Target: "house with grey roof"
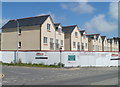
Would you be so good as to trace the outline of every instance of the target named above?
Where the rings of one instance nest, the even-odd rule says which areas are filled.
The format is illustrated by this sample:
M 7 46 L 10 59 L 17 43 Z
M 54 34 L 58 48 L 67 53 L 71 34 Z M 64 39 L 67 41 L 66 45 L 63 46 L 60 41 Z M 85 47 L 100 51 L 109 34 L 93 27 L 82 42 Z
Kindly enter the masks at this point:
M 85 35 L 87 34 L 85 30 L 79 30 L 79 31 L 81 35 L 81 50 L 84 51 L 88 51 L 88 37 Z
M 100 35 L 101 34 L 87 34 L 88 40 L 88 50 L 91 51 L 102 51 L 102 39 Z
M 112 41 L 113 43 L 112 38 L 108 38 L 107 41 L 107 51 L 111 51 L 112 47 Z
M 106 36 L 101 36 L 102 40 L 102 51 L 108 51 L 107 48 L 107 40 Z
M 118 47 L 119 47 L 118 40 L 117 40 L 114 38 L 109 38 L 108 40 L 107 38 L 108 44 L 108 51 L 118 51 L 119 50 Z
M 116 37 L 113 38 L 114 44 L 112 44 L 112 51 L 119 51 L 119 41 L 114 38 Z
M 62 27 L 61 23 L 54 23 L 52 17 L 49 15 L 41 15 L 39 16 L 23 18 L 18 19 L 10 20 L 2 27 L 1 40 L 1 49 L 4 50 L 57 50 L 57 51 L 61 48 L 63 49 L 61 50 L 78 51 L 114 51 L 118 51 L 118 45 L 119 45 L 117 40 L 113 38 L 111 39 L 107 39 L 106 36 L 100 36 L 100 34 L 87 34 L 85 30 L 80 30 L 78 26 L 77 25 L 63 26 Z
M 64 37 L 64 41 L 65 47 L 64 48 L 65 50 L 69 50 L 74 51 L 81 50 L 81 35 L 79 31 L 79 27 L 76 25 L 73 25 L 69 26 L 63 26 L 62 29 L 63 27 Z
M 52 17 L 49 15 L 42 15 L 40 16 L 31 17 L 18 19 L 13 20 L 9 20 L 2 28 L 3 32 L 2 30 L 2 50 L 55 50 L 55 33 L 56 35 L 55 30 L 56 32 L 55 27 Z
M 55 27 L 55 50 L 59 50 L 61 47 L 63 51 L 64 49 L 64 34 L 61 23 L 54 23 Z

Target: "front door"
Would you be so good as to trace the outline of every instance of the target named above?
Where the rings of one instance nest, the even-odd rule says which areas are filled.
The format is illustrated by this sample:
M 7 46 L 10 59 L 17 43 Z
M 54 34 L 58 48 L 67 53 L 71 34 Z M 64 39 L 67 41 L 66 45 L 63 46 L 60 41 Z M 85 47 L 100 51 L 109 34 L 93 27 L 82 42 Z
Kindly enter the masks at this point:
M 77 46 L 77 50 L 80 50 L 80 42 L 78 42 Z
M 53 38 L 50 38 L 50 50 L 54 50 L 54 47 Z

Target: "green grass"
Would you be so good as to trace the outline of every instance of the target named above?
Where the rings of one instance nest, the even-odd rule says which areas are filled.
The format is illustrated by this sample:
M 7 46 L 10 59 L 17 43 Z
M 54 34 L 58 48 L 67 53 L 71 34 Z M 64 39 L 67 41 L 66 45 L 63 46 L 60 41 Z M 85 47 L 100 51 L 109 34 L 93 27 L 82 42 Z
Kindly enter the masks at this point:
M 1 63 L 2 65 L 13 66 L 21 66 L 34 67 L 44 67 L 55 68 L 59 68 L 61 66 L 57 65 L 50 65 L 38 64 L 34 64 L 28 63 L 30 64 L 24 63 Z

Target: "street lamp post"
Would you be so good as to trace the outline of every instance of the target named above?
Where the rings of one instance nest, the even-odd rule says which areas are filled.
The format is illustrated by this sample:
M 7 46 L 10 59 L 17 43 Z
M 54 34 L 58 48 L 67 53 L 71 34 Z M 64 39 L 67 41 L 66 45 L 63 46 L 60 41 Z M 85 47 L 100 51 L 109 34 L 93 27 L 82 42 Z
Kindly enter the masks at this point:
M 17 41 L 16 39 L 17 43 L 17 47 L 16 50 L 17 48 L 16 55 L 15 63 L 18 63 L 18 51 L 19 53 L 18 45 L 18 41 L 19 43 L 18 39 L 19 29 L 19 23 L 17 19 L 15 20 L 17 24 L 16 29 L 17 27 Z

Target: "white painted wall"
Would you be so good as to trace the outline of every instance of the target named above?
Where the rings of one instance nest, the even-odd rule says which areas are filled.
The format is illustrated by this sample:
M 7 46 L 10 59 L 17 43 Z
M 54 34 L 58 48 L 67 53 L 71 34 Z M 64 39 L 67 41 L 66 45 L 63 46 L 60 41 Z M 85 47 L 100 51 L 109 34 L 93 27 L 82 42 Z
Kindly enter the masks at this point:
M 14 60 L 15 56 L 15 52 L 13 51 L 1 51 L 2 55 L 2 62 L 7 63 L 9 63 L 14 62 L 15 58 Z
M 65 51 L 67 52 L 63 52 L 61 53 L 62 63 L 65 64 L 65 67 L 75 67 L 79 66 L 84 67 L 93 66 L 102 67 L 117 66 L 118 66 L 118 60 L 111 60 L 109 59 L 118 58 L 119 56 L 119 53 L 115 52 L 77 52 Z M 60 52 L 19 52 L 18 54 L 18 58 L 17 60 L 16 57 L 16 52 L 12 51 L 1 51 L 0 54 L 0 58 L 2 58 L 2 62 L 7 63 L 13 62 L 16 59 L 18 62 L 19 58 L 22 62 L 23 63 L 37 63 L 37 64 L 41 63 L 49 65 L 52 64 L 56 64 L 54 63 L 58 64 L 60 61 Z M 76 59 L 75 61 L 68 61 L 68 55 L 75 55 Z M 41 56 L 40 55 L 36 55 L 37 53 L 44 54 L 41 57 L 47 57 L 49 58 L 47 59 L 35 59 L 35 57 L 39 57 Z M 117 54 L 118 56 L 112 56 L 112 54 Z

